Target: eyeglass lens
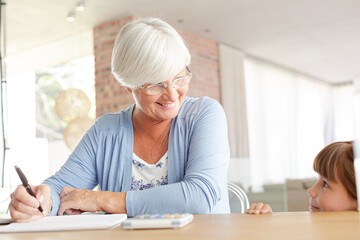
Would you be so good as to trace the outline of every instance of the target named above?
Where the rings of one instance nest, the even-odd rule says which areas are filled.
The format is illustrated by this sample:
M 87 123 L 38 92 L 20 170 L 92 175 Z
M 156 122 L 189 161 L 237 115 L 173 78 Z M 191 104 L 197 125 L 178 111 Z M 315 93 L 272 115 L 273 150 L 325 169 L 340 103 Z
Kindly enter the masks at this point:
M 175 88 L 175 89 L 180 88 L 186 86 L 187 77 L 183 77 L 183 78 L 175 80 L 174 82 L 168 85 L 162 84 L 157 85 L 153 86 L 149 86 L 147 89 L 147 92 L 150 94 L 158 94 L 164 92 L 166 88 L 167 87 L 171 86 Z

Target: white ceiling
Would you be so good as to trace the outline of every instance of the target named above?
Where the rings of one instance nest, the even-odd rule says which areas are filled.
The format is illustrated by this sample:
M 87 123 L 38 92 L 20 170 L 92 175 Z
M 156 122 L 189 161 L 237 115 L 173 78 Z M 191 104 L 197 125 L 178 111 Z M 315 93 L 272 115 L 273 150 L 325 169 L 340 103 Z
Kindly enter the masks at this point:
M 360 76 L 360 0 L 354 0 L 85 0 L 85 12 L 79 12 L 77 21 L 70 23 L 65 21 L 67 14 L 76 7 L 78 0 L 7 0 L 5 25 L 6 29 L 6 47 L 8 56 L 64 38 L 110 20 L 120 19 L 130 15 L 161 17 L 175 27 L 206 37 L 239 49 L 250 55 L 281 65 L 288 68 L 331 83 L 337 83 L 346 82 Z

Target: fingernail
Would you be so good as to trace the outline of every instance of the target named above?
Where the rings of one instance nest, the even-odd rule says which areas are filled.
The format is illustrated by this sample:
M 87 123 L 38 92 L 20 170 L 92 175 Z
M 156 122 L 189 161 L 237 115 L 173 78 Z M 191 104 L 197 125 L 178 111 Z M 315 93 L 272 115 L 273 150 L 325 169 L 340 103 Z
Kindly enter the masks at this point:
M 254 210 L 249 210 L 249 213 L 254 213 Z
M 44 197 L 45 196 L 41 195 L 39 197 L 39 202 L 42 203 L 43 203 L 44 199 Z
M 259 210 L 255 210 L 255 214 L 259 214 Z

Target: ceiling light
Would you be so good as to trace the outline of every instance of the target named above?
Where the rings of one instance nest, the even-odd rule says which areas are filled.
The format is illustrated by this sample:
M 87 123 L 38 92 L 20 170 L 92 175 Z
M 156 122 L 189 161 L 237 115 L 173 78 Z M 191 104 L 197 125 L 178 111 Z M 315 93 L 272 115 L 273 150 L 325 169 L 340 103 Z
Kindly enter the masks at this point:
M 69 22 L 74 22 L 76 20 L 75 13 L 73 12 L 69 12 L 68 16 L 66 17 L 66 21 Z
M 78 2 L 75 8 L 77 12 L 78 11 L 81 12 L 79 11 L 84 11 L 85 10 L 85 6 L 84 2 Z

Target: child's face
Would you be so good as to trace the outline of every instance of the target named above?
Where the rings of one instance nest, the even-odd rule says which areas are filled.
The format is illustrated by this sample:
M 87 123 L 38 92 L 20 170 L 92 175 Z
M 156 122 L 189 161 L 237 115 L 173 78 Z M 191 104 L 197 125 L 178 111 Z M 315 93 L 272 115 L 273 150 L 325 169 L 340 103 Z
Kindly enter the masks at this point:
M 339 181 L 338 182 L 330 181 L 321 176 L 318 180 L 315 185 L 308 190 L 308 193 L 310 197 L 309 208 L 310 211 L 342 211 L 357 210 L 357 200 L 351 198 L 345 188 L 343 184 Z

